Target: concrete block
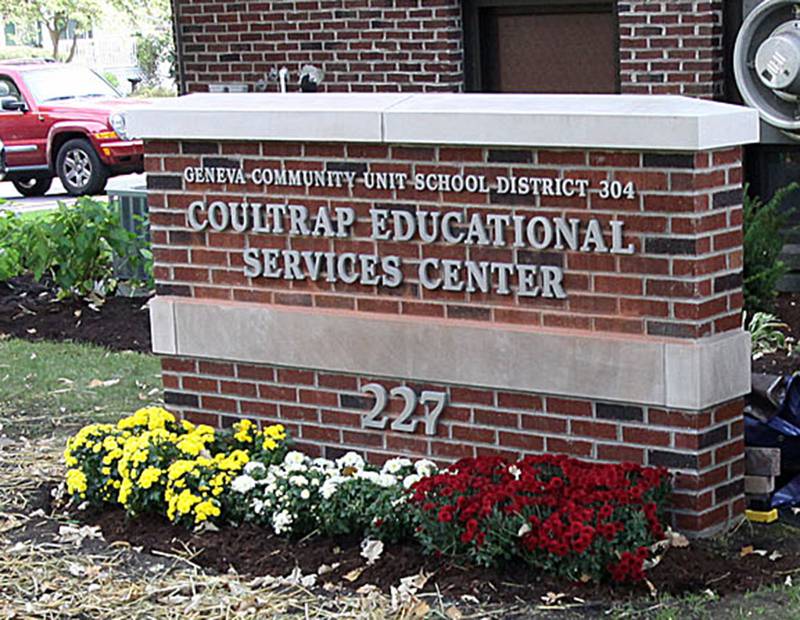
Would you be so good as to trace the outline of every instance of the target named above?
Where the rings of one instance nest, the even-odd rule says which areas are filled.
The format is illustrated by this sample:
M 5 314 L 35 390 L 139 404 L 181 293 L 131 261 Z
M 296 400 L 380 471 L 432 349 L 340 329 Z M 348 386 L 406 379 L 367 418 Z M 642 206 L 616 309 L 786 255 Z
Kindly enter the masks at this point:
M 752 476 L 775 476 L 779 475 L 781 471 L 780 458 L 780 448 L 772 448 L 747 447 L 745 451 L 745 474 Z
M 773 477 L 757 476 L 753 476 L 745 475 L 745 493 L 748 495 L 764 495 L 774 492 L 775 482 Z
M 174 315 L 174 303 L 170 298 L 156 297 L 149 301 L 152 349 L 154 353 L 161 354 L 169 354 L 173 355 L 177 353 L 176 336 L 176 323 Z
M 714 346 L 725 339 L 742 346 L 739 333 L 687 343 L 553 329 L 499 327 L 495 325 L 447 322 L 415 317 L 384 317 L 380 315 L 318 310 L 304 310 L 253 304 L 172 298 L 173 315 L 159 306 L 164 300 L 156 299 L 156 323 L 173 320 L 173 327 L 154 325 L 154 350 L 187 356 L 351 373 L 480 387 L 506 389 L 628 403 L 701 410 L 749 391 L 749 372 L 746 381 L 722 382 L 722 387 L 702 388 L 701 379 L 712 374 L 704 365 L 708 363 L 718 364 L 734 345 Z M 705 347 L 713 348 L 716 353 L 705 356 Z M 170 336 L 174 336 L 174 350 L 170 350 Z

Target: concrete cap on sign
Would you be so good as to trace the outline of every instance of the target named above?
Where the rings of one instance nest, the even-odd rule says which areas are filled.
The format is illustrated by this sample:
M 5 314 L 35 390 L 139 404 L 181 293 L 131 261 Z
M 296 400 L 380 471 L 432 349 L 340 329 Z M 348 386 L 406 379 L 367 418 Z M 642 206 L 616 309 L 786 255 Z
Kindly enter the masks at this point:
M 319 142 L 361 142 L 407 144 L 468 145 L 531 147 L 698 151 L 752 143 L 759 140 L 759 120 L 757 111 L 746 107 L 679 96 L 639 95 L 394 94 L 332 93 L 328 94 L 293 93 L 289 94 L 197 94 L 126 109 L 128 131 L 136 137 L 155 139 L 220 140 L 289 140 Z

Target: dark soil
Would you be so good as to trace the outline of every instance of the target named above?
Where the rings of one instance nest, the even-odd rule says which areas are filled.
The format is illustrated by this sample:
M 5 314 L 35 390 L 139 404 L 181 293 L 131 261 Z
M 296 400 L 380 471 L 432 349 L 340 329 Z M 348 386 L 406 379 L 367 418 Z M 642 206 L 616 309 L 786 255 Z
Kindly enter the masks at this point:
M 59 341 L 88 342 L 114 350 L 130 350 L 140 352 L 151 352 L 149 314 L 145 306 L 147 298 L 108 297 L 103 304 L 93 307 L 87 300 L 77 299 L 58 300 L 54 288 L 40 284 L 29 277 L 19 277 L 0 283 L 0 333 L 27 340 L 38 341 L 44 340 Z
M 443 596 L 454 598 L 471 595 L 486 603 L 541 602 L 541 597 L 553 592 L 599 604 L 639 599 L 651 593 L 646 584 L 619 586 L 591 583 L 571 583 L 534 573 L 519 565 L 510 566 L 503 570 L 465 566 L 450 560 L 427 556 L 414 544 L 388 545 L 380 559 L 355 577 L 355 571 L 366 565 L 360 554 L 360 540 L 354 538 L 339 540 L 316 538 L 294 541 L 276 537 L 269 531 L 251 526 L 230 527 L 214 532 L 193 533 L 168 523 L 165 519 L 147 516 L 130 520 L 120 509 L 81 515 L 85 522 L 100 526 L 107 542 L 125 541 L 148 552 L 155 550 L 174 553 L 188 548 L 200 552 L 192 561 L 208 569 L 225 572 L 232 568 L 238 573 L 253 576 L 286 576 L 298 566 L 304 575 L 315 574 L 323 564 L 336 567 L 320 577 L 318 582 L 354 590 L 371 583 L 386 592 L 399 585 L 401 578 L 416 575 L 422 570 L 432 575 L 425 590 L 437 587 Z M 670 548 L 659 564 L 648 573 L 648 578 L 659 593 L 678 596 L 710 589 L 719 595 L 752 591 L 764 585 L 783 582 L 787 574 L 800 567 L 800 529 L 784 525 L 762 526 L 752 530 L 746 524 L 740 533 L 726 541 L 693 541 L 688 548 Z M 748 545 L 767 552 L 764 556 L 754 553 L 742 554 L 742 549 Z M 768 556 L 777 548 L 783 556 L 773 561 Z

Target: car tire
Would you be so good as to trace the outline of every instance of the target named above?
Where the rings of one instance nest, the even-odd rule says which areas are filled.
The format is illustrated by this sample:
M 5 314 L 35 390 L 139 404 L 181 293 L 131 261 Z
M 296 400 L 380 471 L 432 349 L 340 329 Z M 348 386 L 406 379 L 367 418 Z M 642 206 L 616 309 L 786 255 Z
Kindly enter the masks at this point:
M 50 189 L 53 179 L 52 177 L 31 177 L 31 178 L 16 180 L 12 182 L 16 190 L 24 197 L 41 197 Z
M 56 171 L 62 183 L 69 194 L 75 196 L 99 194 L 104 190 L 109 176 L 108 170 L 88 140 L 77 138 L 67 141 L 59 150 L 56 161 Z

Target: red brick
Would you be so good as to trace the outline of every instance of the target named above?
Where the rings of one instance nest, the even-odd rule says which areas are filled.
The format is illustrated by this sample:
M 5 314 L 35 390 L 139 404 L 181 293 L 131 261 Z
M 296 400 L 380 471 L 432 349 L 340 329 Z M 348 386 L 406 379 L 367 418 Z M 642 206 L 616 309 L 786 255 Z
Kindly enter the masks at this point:
M 530 410 L 536 410 L 541 411 L 542 407 L 542 399 L 538 396 L 513 392 L 499 392 L 497 396 L 498 398 L 498 405 L 503 408 L 521 409 Z
M 549 413 L 558 413 L 567 415 L 592 416 L 592 407 L 590 402 L 548 396 L 546 400 L 546 408 Z
M 637 427 L 623 427 L 623 432 L 622 437 L 624 442 L 643 444 L 650 446 L 666 446 L 670 445 L 670 434 L 666 432 Z

